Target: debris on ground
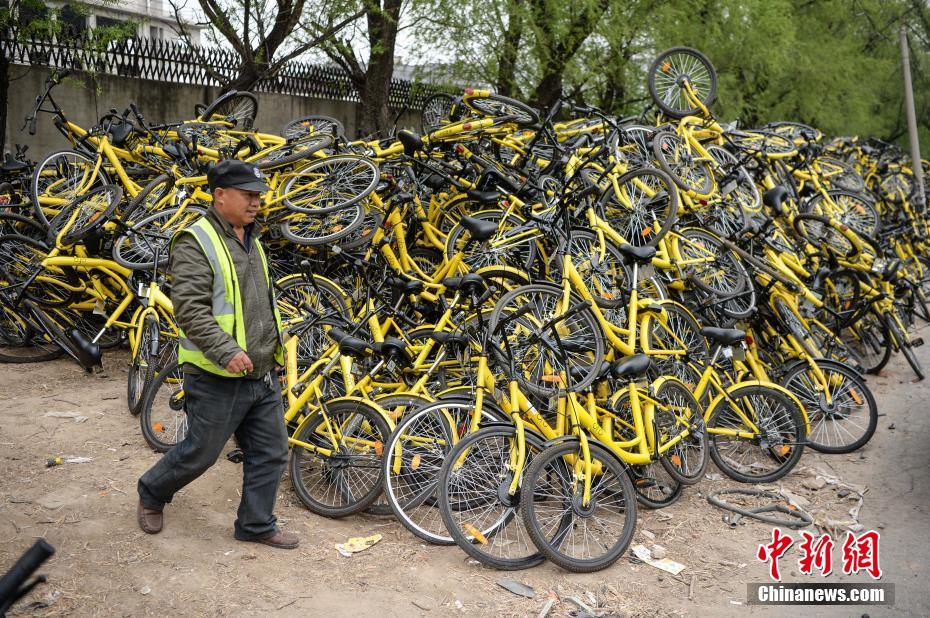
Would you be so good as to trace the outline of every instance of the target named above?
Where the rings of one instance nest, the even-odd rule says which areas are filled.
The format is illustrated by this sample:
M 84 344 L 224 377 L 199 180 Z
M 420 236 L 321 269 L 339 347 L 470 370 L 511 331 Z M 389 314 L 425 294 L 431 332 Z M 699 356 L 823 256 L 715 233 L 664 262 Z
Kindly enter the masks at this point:
M 535 592 L 533 588 L 519 582 L 505 578 L 501 578 L 496 581 L 497 585 L 498 585 L 512 593 L 521 596 L 531 599 L 535 597 Z
M 77 423 L 82 423 L 90 419 L 89 417 L 82 415 L 77 412 L 69 411 L 51 411 L 45 413 L 44 417 L 73 419 Z
M 352 557 L 353 554 L 365 551 L 383 539 L 382 534 L 377 534 L 367 537 L 356 537 L 350 538 L 344 543 L 334 545 L 339 553 L 346 557 Z
M 661 570 L 665 571 L 673 575 L 677 575 L 686 568 L 684 565 L 664 557 L 660 559 L 654 557 L 652 552 L 648 548 L 641 544 L 636 544 L 631 547 L 634 556 L 643 562 Z

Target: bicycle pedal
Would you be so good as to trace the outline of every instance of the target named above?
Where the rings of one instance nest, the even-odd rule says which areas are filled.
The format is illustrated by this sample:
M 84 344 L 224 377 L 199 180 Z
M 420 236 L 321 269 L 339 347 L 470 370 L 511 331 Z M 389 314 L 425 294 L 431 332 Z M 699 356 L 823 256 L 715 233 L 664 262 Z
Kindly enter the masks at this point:
M 241 464 L 244 460 L 244 455 L 241 449 L 234 449 L 227 454 L 227 459 L 231 462 L 235 464 Z
M 924 341 L 922 337 L 915 337 L 910 340 L 910 345 L 915 348 L 924 345 Z

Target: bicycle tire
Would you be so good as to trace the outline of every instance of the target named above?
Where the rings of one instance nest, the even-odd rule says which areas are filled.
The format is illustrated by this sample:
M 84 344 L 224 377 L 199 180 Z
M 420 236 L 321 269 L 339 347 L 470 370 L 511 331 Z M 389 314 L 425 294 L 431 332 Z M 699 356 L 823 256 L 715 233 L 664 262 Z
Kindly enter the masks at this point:
M 499 570 L 521 570 L 541 564 L 545 559 L 522 528 L 524 524 L 518 514 L 520 493 L 510 497 L 507 492 L 510 482 L 508 477 L 510 460 L 500 461 L 493 458 L 493 453 L 484 456 L 479 445 L 483 442 L 489 442 L 493 448 L 498 441 L 509 441 L 513 447 L 516 440 L 516 428 L 512 426 L 498 426 L 480 430 L 464 437 L 446 456 L 438 476 L 440 514 L 447 530 L 457 545 L 467 554 L 481 563 Z M 526 466 L 532 461 L 532 453 L 542 451 L 544 441 L 531 432 L 525 432 Z M 487 469 L 471 472 L 472 476 L 465 479 L 469 466 L 485 463 Z
M 139 415 L 140 428 L 144 438 L 152 449 L 160 453 L 165 453 L 185 438 L 189 428 L 183 394 L 183 373 L 177 362 L 173 361 L 154 374 L 145 389 Z M 167 413 L 167 420 L 161 420 L 161 413 Z
M 698 197 L 710 197 L 714 187 L 714 180 L 711 168 L 708 162 L 695 157 L 686 141 L 674 132 L 668 131 L 660 131 L 654 136 L 652 144 L 653 152 L 661 170 L 670 176 L 674 183 L 682 190 Z
M 312 162 L 296 171 L 284 184 L 280 192 L 283 204 L 291 211 L 306 214 L 322 214 L 343 209 L 359 202 L 374 191 L 380 180 L 380 172 L 378 166 L 369 158 L 356 155 L 346 154 L 327 157 Z
M 130 230 L 118 236 L 113 242 L 112 251 L 113 260 L 122 266 L 131 270 L 150 270 L 156 267 L 154 245 L 158 248 L 158 268 L 164 267 L 169 263 L 170 243 L 173 236 L 199 219 L 206 211 L 200 208 L 189 206 L 180 208 L 168 208 L 154 212 L 134 223 Z
M 565 321 L 558 322 L 558 331 L 571 327 L 571 332 L 559 332 L 562 347 L 570 355 L 566 366 L 556 359 L 548 344 L 540 344 L 535 351 L 524 355 L 521 360 L 516 358 L 520 351 L 513 348 L 517 341 L 511 342 L 510 352 L 514 354 L 517 373 L 515 377 L 524 390 L 542 398 L 552 397 L 558 390 L 558 385 L 546 386 L 543 375 L 533 375 L 549 366 L 556 375 L 571 368 L 571 389 L 582 390 L 591 385 L 596 378 L 605 354 L 605 342 L 601 327 L 590 306 L 578 309 L 571 318 L 573 322 L 567 327 Z M 511 337 L 517 333 L 510 326 L 520 325 L 524 332 L 518 339 L 521 343 L 526 341 L 526 331 L 533 331 L 556 316 L 552 313 L 561 303 L 563 291 L 557 284 L 537 283 L 517 288 L 501 296 L 488 321 L 488 329 L 493 333 L 497 333 L 498 327 L 510 314 L 528 305 L 533 305 L 534 309 L 524 313 L 518 318 L 508 321 L 507 327 L 499 333 L 501 337 Z M 510 364 L 506 349 L 502 349 L 502 345 L 493 347 L 493 355 L 502 367 L 509 368 Z M 569 298 L 569 307 L 563 307 L 563 311 L 580 306 L 581 298 L 572 292 Z M 548 329 L 542 337 L 552 337 Z
M 665 115 L 678 119 L 701 112 L 700 108 L 691 106 L 681 92 L 682 85 L 681 78 L 688 78 L 703 105 L 708 108 L 716 98 L 717 78 L 716 71 L 708 58 L 702 53 L 692 48 L 684 47 L 673 47 L 662 52 L 653 62 L 648 71 L 648 86 L 650 95 Z
M 878 420 L 877 404 L 871 391 L 854 369 L 842 363 L 826 359 L 815 359 L 815 363 L 827 376 L 827 386 L 831 391 L 831 402 L 827 402 L 821 390 L 822 386 L 813 379 L 807 362 L 801 361 L 789 368 L 780 383 L 795 395 L 806 409 L 811 428 L 807 440 L 807 445 L 819 452 L 834 454 L 850 453 L 864 446 L 874 434 Z M 852 428 L 846 423 L 854 413 L 851 409 L 854 405 L 864 409 L 866 417 L 864 424 L 852 424 Z M 837 384 L 832 375 L 840 376 L 844 382 Z M 833 431 L 826 429 L 829 421 L 833 423 Z M 827 440 L 832 432 L 837 440 Z M 843 389 L 847 382 L 851 385 Z M 842 422 L 842 433 L 839 427 Z
M 784 393 L 763 385 L 750 385 L 736 388 L 718 397 L 707 420 L 708 438 L 711 458 L 722 472 L 735 481 L 745 483 L 770 483 L 782 478 L 792 470 L 801 458 L 806 440 L 805 427 L 801 408 Z M 738 438 L 734 442 L 759 447 L 760 454 L 775 463 L 774 468 L 759 474 L 749 475 L 746 470 L 752 470 L 752 466 L 736 461 L 720 452 L 724 439 L 714 432 L 724 423 L 734 425 L 733 429 L 746 432 L 747 428 L 737 414 L 730 412 L 730 417 L 723 417 L 734 401 L 755 397 L 749 404 L 751 409 L 759 408 L 763 403 L 770 409 L 773 405 L 783 410 L 778 419 L 766 419 L 769 424 L 778 423 L 779 427 L 771 427 L 778 432 L 773 446 L 756 445 L 754 440 Z M 751 413 L 746 416 L 755 424 L 760 424 L 757 414 Z
M 252 128 L 258 109 L 258 101 L 256 96 L 249 92 L 232 90 L 223 94 L 208 105 L 198 117 L 197 120 L 207 122 L 214 120 L 213 116 L 221 116 L 220 120 L 233 123 L 237 129 L 243 129 L 248 130 Z
M 86 174 L 88 166 L 91 171 L 96 161 L 96 156 L 92 157 L 84 152 L 72 150 L 63 150 L 48 154 L 42 161 L 35 166 L 30 181 L 30 197 L 35 219 L 42 225 L 47 227 L 50 223 L 41 204 L 41 196 L 45 195 L 50 187 L 54 187 L 51 197 L 69 200 L 75 197 L 81 192 L 109 183 L 109 179 L 101 169 L 90 183 L 84 186 L 87 181 Z M 66 181 L 58 177 L 69 172 L 71 166 L 76 167 L 81 166 L 85 167 L 85 171 L 80 174 L 80 178 L 70 178 Z M 50 183 L 43 183 L 43 176 L 59 179 L 55 182 Z
M 152 314 L 146 314 L 141 330 L 141 334 L 136 344 L 137 348 L 136 354 L 131 357 L 127 373 L 127 403 L 129 411 L 134 417 L 141 413 L 145 390 L 154 376 L 156 365 L 153 361 L 157 355 L 160 337 L 158 322 Z
M 327 116 L 319 115 L 310 115 L 295 119 L 287 123 L 281 130 L 281 135 L 289 141 L 293 141 L 302 139 L 308 136 L 323 135 L 328 135 L 335 139 L 342 137 L 345 133 L 343 124 L 338 119 Z
M 499 94 L 491 93 L 484 96 L 471 96 L 466 90 L 466 95 L 463 100 L 464 105 L 479 115 L 495 117 L 512 115 L 517 117 L 512 121 L 519 126 L 530 126 L 538 124 L 540 120 L 538 113 L 532 108 L 520 101 Z
M 321 496 L 316 490 L 318 483 L 309 488 L 301 471 L 306 449 L 298 444 L 292 445 L 289 463 L 289 475 L 295 492 L 302 503 L 312 512 L 330 518 L 341 518 L 365 510 L 377 499 L 382 490 L 383 483 L 380 473 L 380 450 L 391 432 L 388 423 L 376 409 L 364 401 L 336 400 L 326 404 L 326 416 L 320 411 L 294 434 L 293 438 L 311 444 L 332 448 L 330 437 L 317 431 L 326 421 L 327 417 L 331 419 L 341 418 L 338 452 L 328 456 L 308 454 L 309 461 L 320 459 L 319 481 L 335 487 L 331 495 L 328 487 Z M 373 447 L 364 446 L 364 451 L 353 456 L 350 448 L 345 443 L 347 428 L 361 433 L 354 434 L 354 440 L 372 441 Z M 365 484 L 359 488 L 348 487 L 352 480 L 349 470 L 355 473 L 355 479 Z M 368 476 L 362 480 L 363 471 L 369 471 Z M 369 473 L 376 470 L 374 477 Z
M 362 204 L 356 203 L 342 209 L 317 215 L 295 213 L 279 223 L 279 230 L 285 238 L 298 245 L 316 246 L 330 244 L 349 236 L 365 222 L 365 209 Z
M 438 474 L 446 454 L 453 446 L 441 443 L 447 438 L 459 439 L 466 431 L 475 408 L 474 400 L 442 399 L 411 412 L 396 426 L 385 446 L 382 461 L 382 473 L 385 497 L 398 521 L 415 536 L 432 544 L 453 545 L 454 541 L 443 524 L 438 507 Z M 498 420 L 507 417 L 485 398 L 482 418 L 483 422 Z
M 660 446 L 667 441 L 663 428 L 673 427 L 680 432 L 667 438 L 672 439 L 681 435 L 680 426 L 686 424 L 689 434 L 670 449 L 657 458 L 669 475 L 683 485 L 693 485 L 701 480 L 707 467 L 709 460 L 702 409 L 689 389 L 682 382 L 675 378 L 667 378 L 655 389 L 655 398 L 662 405 L 667 397 L 671 401 L 670 406 L 680 408 L 686 406 L 690 409 L 690 418 L 682 419 L 661 405 L 656 407 L 652 430 L 654 444 Z
M 299 141 L 290 142 L 259 158 L 247 160 L 263 171 L 275 170 L 289 166 L 309 158 L 316 153 L 333 145 L 333 138 L 325 135 L 313 136 L 303 138 Z
M 917 357 L 911 344 L 906 329 L 902 329 L 897 320 L 892 316 L 884 316 L 890 332 L 898 348 L 902 353 L 917 377 L 917 381 L 921 381 L 925 379 L 925 374 L 922 365 Z
M 571 572 L 590 573 L 607 568 L 621 557 L 629 546 L 635 533 L 637 510 L 637 503 L 634 490 L 626 469 L 617 459 L 615 455 L 599 444 L 589 443 L 591 461 L 601 463 L 602 471 L 597 483 L 592 481 L 591 501 L 587 506 L 583 505 L 574 488 L 582 486 L 580 480 L 573 479 L 565 458 L 571 454 L 579 458 L 580 446 L 575 440 L 553 444 L 539 453 L 525 473 L 521 491 L 521 512 L 530 537 L 541 553 L 558 566 Z M 602 514 L 596 527 L 602 530 L 608 515 L 614 515 L 622 510 L 620 535 L 609 534 L 609 539 L 596 544 L 607 549 L 600 555 L 585 557 L 569 555 L 561 549 L 572 532 L 579 529 L 586 533 L 589 527 L 576 524 L 576 517 L 592 518 L 599 509 Z M 552 508 L 563 512 L 554 531 L 544 529 L 536 514 L 548 500 L 539 500 L 537 495 L 546 496 L 550 492 L 542 491 L 539 483 L 543 478 L 547 482 L 554 476 L 562 487 L 553 487 L 551 495 L 558 504 Z M 610 487 L 605 486 L 604 476 L 608 472 L 615 480 Z M 613 504 L 605 508 L 600 503 L 602 496 L 609 498 Z M 584 544 L 585 549 L 596 543 Z M 571 543 L 572 549 L 581 544 Z
M 601 216 L 624 240 L 636 246 L 656 246 L 673 227 L 678 218 L 679 198 L 674 179 L 667 172 L 654 168 L 640 168 L 628 172 L 619 177 L 601 197 L 598 204 Z
M 119 186 L 110 184 L 102 186 L 82 194 L 74 199 L 57 215 L 49 222 L 49 226 L 53 233 L 57 234 L 62 245 L 71 246 L 88 237 L 93 231 L 101 226 L 113 216 L 120 204 L 123 194 L 122 190 Z M 62 227 L 71 223 L 66 232 Z

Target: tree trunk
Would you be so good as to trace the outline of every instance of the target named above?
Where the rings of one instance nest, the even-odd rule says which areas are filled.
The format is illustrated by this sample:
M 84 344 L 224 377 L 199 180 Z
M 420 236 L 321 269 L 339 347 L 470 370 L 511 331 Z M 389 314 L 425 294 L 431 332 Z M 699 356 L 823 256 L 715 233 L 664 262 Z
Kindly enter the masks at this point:
M 0 54 L 0 155 L 4 154 L 7 138 L 6 133 L 8 113 L 9 75 L 10 62 L 5 54 Z
M 370 47 L 369 60 L 360 94 L 360 110 L 359 129 L 361 133 L 367 135 L 378 133 L 385 137 L 391 128 L 392 118 L 389 106 L 389 94 L 394 65 L 394 55 L 398 25 L 402 0 L 385 0 L 383 9 L 376 0 L 366 0 L 369 43 Z
M 516 8 L 520 6 L 521 0 L 512 0 L 511 8 L 513 7 L 508 16 L 508 25 L 502 41 L 500 53 L 498 57 L 498 67 L 496 89 L 499 94 L 512 97 L 516 94 L 516 66 L 518 57 L 519 47 L 523 29 L 523 21 Z
M 549 66 L 543 76 L 536 88 L 533 98 L 535 105 L 542 110 L 547 110 L 562 95 L 563 83 L 564 63 L 557 66 Z

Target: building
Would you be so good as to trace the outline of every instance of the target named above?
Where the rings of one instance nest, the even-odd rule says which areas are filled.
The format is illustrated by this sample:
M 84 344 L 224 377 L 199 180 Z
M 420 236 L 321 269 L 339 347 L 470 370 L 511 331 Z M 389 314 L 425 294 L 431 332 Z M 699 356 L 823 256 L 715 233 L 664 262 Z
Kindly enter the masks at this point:
M 56 1 L 48 1 L 49 6 L 58 9 L 58 20 L 62 22 L 63 29 L 70 35 L 79 35 L 96 28 L 115 26 L 131 22 L 135 25 L 135 36 L 139 38 L 170 41 L 180 39 L 173 9 L 167 0 L 120 0 L 116 2 L 96 0 L 74 3 Z M 185 28 L 192 44 L 199 46 L 203 27 L 192 23 L 188 19 Z

